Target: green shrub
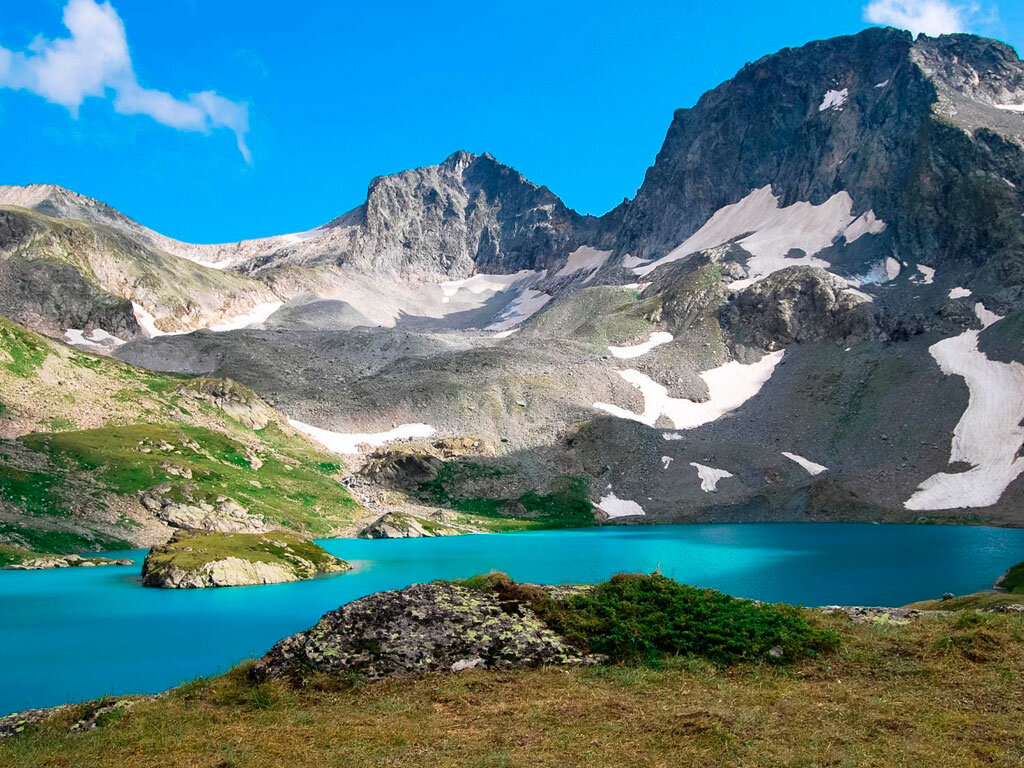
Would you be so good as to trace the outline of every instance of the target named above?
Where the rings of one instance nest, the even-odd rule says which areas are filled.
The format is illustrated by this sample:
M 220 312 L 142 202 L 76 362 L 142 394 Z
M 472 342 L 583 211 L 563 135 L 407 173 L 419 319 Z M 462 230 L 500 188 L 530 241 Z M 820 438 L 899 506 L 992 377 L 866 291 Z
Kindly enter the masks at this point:
M 1024 561 L 1010 568 L 997 585 L 1012 594 L 1024 594 Z
M 722 666 L 748 659 L 784 662 L 838 648 L 839 639 L 834 633 L 813 627 L 798 607 L 761 604 L 732 597 L 716 591 L 683 585 L 661 575 L 620 574 L 588 591 L 561 600 L 543 599 L 535 608 L 548 625 L 580 648 L 607 656 L 614 661 L 654 661 L 664 655 L 688 655 L 702 657 Z

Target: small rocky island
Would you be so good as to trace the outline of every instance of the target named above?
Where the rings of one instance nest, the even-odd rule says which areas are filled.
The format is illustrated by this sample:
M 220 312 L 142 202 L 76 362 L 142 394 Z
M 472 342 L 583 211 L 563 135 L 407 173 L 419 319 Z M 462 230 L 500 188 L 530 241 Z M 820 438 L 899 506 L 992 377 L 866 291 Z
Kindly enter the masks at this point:
M 7 570 L 35 570 L 76 567 L 125 566 L 134 565 L 134 561 L 127 559 L 83 556 L 76 554 L 55 554 L 41 553 L 14 546 L 0 545 L 0 569 Z
M 198 588 L 260 585 L 293 582 L 312 578 L 320 574 L 341 573 L 350 570 L 349 564 L 325 551 L 322 547 L 292 532 L 277 530 L 262 534 L 248 533 L 208 533 L 181 530 L 167 544 L 151 549 L 144 562 L 142 570 L 143 586 L 166 588 Z

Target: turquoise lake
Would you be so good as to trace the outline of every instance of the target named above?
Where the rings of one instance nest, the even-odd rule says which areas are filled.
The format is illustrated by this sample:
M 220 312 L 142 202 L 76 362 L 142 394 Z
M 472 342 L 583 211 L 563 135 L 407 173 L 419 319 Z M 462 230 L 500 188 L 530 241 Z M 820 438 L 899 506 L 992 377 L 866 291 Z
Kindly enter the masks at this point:
M 517 579 L 550 583 L 601 581 L 618 572 L 662 572 L 680 581 L 750 598 L 814 605 L 833 604 L 900 605 L 950 592 L 962 594 L 988 588 L 1008 567 L 1024 559 L 1024 530 L 953 526 L 772 523 L 764 524 L 620 527 L 431 539 L 369 541 L 350 539 L 320 541 L 327 550 L 353 563 L 354 572 L 295 584 L 241 588 L 173 591 L 142 588 L 137 580 L 145 550 L 109 554 L 134 559 L 138 566 L 0 573 L 0 714 L 119 693 L 160 691 L 195 677 L 225 671 L 240 660 L 261 655 L 279 639 L 312 626 L 322 614 L 360 596 L 417 582 L 463 577 L 497 568 Z

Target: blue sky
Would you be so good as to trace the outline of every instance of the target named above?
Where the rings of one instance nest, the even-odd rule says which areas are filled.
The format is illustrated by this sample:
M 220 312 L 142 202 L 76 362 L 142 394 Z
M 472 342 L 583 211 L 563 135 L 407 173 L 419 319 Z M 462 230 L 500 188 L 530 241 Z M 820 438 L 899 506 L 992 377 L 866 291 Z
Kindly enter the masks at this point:
M 873 0 L 870 12 L 859 2 L 732 0 L 725 2 L 540 2 L 327 2 L 308 0 L 111 0 L 0 0 L 0 183 L 55 182 L 107 202 L 165 234 L 197 242 L 216 242 L 302 230 L 318 225 L 361 203 L 371 177 L 440 161 L 457 148 L 489 153 L 552 190 L 580 212 L 600 214 L 634 193 L 657 152 L 675 108 L 691 106 L 703 92 L 730 77 L 745 63 L 782 48 L 867 27 L 867 17 L 931 29 L 963 28 L 1024 46 L 1024 1 L 1004 0 L 998 5 L 958 5 L 950 0 Z M 61 19 L 67 5 L 75 15 L 76 43 Z M 118 46 L 121 24 L 129 49 Z

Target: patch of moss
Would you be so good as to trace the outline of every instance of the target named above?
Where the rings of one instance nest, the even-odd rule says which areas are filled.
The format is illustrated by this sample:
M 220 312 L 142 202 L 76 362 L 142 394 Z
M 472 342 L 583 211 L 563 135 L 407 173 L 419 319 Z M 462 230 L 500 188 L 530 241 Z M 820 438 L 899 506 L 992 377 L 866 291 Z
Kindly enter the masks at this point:
M 18 547 L 0 544 L 0 568 L 10 565 L 18 564 L 32 557 L 36 554 L 28 550 Z
M 50 354 L 49 342 L 42 337 L 17 325 L 5 317 L 0 316 L 0 353 L 8 359 L 2 366 L 8 371 L 19 377 L 26 378 L 32 376 Z
M 550 628 L 567 638 L 575 647 L 606 656 L 615 662 L 653 662 L 665 656 L 697 656 L 723 666 L 743 661 L 789 662 L 838 649 L 840 640 L 835 633 L 812 625 L 800 608 L 787 605 L 768 605 L 740 599 L 709 589 L 701 589 L 681 584 L 659 574 L 618 574 L 608 581 L 559 598 L 536 586 L 516 584 L 504 573 L 492 572 L 455 583 L 497 594 L 500 598 L 529 604 Z

